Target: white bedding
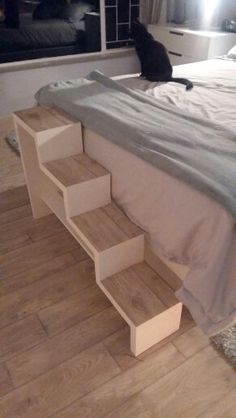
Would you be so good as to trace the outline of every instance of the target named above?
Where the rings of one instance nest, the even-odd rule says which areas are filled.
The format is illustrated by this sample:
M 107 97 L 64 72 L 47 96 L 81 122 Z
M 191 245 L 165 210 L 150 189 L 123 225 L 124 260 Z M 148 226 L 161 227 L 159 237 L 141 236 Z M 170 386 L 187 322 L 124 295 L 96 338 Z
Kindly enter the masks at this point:
M 235 301 L 230 289 L 236 286 L 236 238 L 234 222 L 232 218 L 222 206 L 188 185 L 160 170 L 99 136 L 95 135 L 93 139 L 85 140 L 85 151 L 109 170 L 112 174 L 112 193 L 115 200 L 123 208 L 130 218 L 144 229 L 154 250 L 171 260 L 187 265 L 190 269 L 184 284 L 178 295 L 185 304 L 191 307 L 191 311 L 198 323 L 208 334 L 213 334 L 235 320 Z M 236 90 L 235 61 L 211 60 L 204 62 L 175 67 L 174 76 L 180 76 L 190 77 L 195 84 L 193 91 L 185 91 L 184 86 L 173 83 L 162 84 L 157 86 L 136 76 L 123 76 L 121 82 L 130 87 L 144 90 L 149 94 L 174 104 L 183 109 L 187 109 L 196 114 L 220 121 L 236 130 L 235 96 Z M 226 296 L 215 292 L 216 285 L 219 286 L 219 277 L 228 283 Z M 217 295 L 224 296 L 227 301 L 223 314 L 219 317 L 217 307 L 219 303 Z M 209 309 L 209 294 L 213 296 Z

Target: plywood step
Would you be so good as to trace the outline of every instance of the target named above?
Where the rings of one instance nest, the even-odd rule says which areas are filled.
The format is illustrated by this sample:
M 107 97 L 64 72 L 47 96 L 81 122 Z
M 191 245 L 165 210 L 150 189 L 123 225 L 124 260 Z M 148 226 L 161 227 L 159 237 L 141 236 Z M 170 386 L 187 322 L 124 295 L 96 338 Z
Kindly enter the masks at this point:
M 68 126 L 72 124 L 77 123 L 77 120 L 69 115 L 61 109 L 54 107 L 41 106 L 37 106 L 32 108 L 21 110 L 14 113 L 27 127 L 31 129 L 33 133 L 42 132 L 51 129 Z
M 142 262 L 103 280 L 99 284 L 101 288 L 129 325 L 131 329 L 131 348 L 134 354 L 137 355 L 163 339 L 179 328 L 182 306 L 176 297 L 173 291 L 160 276 L 159 276 L 144 262 Z
M 106 293 L 111 301 L 116 303 L 119 310 L 128 322 L 132 325 L 138 326 L 144 323 L 163 312 L 172 306 L 179 303 L 172 289 L 144 262 L 143 262 L 103 280 L 102 285 L 106 291 Z
M 143 235 L 143 231 L 131 222 L 113 202 L 105 206 L 71 218 L 74 225 L 90 244 L 97 252 L 102 252 L 127 241 L 133 238 Z
M 79 154 L 52 161 L 47 162 L 43 164 L 45 174 L 49 175 L 50 178 L 59 186 L 68 187 L 100 177 L 104 176 L 109 175 L 109 172 L 85 154 Z

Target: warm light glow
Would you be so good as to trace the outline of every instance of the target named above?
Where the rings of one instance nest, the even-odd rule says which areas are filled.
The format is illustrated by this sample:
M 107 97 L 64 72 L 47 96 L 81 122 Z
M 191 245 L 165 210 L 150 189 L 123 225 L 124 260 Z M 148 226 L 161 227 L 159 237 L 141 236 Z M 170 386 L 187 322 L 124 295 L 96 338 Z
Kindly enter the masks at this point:
M 207 26 L 211 24 L 215 13 L 219 4 L 219 0 L 202 0 L 203 5 L 202 6 L 203 10 L 202 17 L 202 22 L 204 26 Z

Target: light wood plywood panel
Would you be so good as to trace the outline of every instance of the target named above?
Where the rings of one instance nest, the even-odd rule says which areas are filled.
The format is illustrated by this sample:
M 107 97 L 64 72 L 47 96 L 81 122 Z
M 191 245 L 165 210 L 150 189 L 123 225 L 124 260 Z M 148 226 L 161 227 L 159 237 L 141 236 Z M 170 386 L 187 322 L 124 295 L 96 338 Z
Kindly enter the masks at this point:
M 25 169 L 29 178 L 28 186 L 30 191 L 31 203 L 35 205 L 34 215 L 43 216 L 44 206 L 40 208 L 40 201 L 52 210 L 78 241 L 95 262 L 96 282 L 131 327 L 131 349 L 136 356 L 159 341 L 177 330 L 179 326 L 182 306 L 176 299 L 172 289 L 144 263 L 136 265 L 144 261 L 144 232 L 130 221 L 126 215 L 111 200 L 110 190 L 111 176 L 104 168 L 83 153 L 82 144 L 81 127 L 79 122 L 75 123 L 65 119 L 60 113 L 56 115 L 56 110 L 43 107 L 20 112 L 15 115 L 16 125 L 25 156 L 31 150 L 35 167 L 26 164 Z M 59 332 L 60 327 L 55 318 L 56 314 L 49 311 L 48 316 L 44 309 L 40 314 L 40 318 L 48 323 L 46 327 L 49 333 Z M 75 141 L 78 134 L 78 145 Z M 40 189 L 35 189 L 38 183 Z
M 39 132 L 51 129 L 57 127 L 61 127 L 69 125 L 75 123 L 76 119 L 71 117 L 65 112 L 61 109 L 55 107 L 39 106 L 15 112 L 15 115 L 20 119 L 21 119 L 24 124 L 31 128 L 32 132 Z
M 105 250 L 111 247 L 119 244 L 127 240 L 127 236 L 117 225 L 111 218 L 107 216 L 103 208 L 98 208 L 98 209 L 73 217 L 72 220 L 81 233 L 84 235 L 95 249 L 100 252 Z
M 145 286 L 132 267 L 126 270 L 102 281 L 102 285 L 109 294 L 112 300 L 115 301 L 129 321 L 136 326 L 138 326 L 166 310 L 166 306 L 161 302 L 149 288 Z
M 48 172 L 61 184 L 66 187 L 70 186 L 86 181 L 90 180 L 96 177 L 93 173 L 87 170 L 85 166 L 81 165 L 72 157 L 65 158 L 45 163 L 44 165 Z

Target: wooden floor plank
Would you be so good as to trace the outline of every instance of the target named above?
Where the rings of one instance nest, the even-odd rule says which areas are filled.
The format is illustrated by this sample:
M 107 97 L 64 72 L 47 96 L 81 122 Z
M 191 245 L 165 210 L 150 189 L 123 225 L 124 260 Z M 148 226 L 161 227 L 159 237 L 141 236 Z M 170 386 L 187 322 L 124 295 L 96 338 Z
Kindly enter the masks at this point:
M 88 255 L 82 247 L 78 245 L 78 247 L 70 252 L 72 256 L 73 256 L 76 261 L 81 261 L 90 257 Z
M 1 256 L 8 253 L 8 252 L 30 245 L 32 242 L 30 238 L 27 234 L 21 234 L 14 238 L 9 238 L 9 240 L 6 236 L 3 241 L 1 238 L 0 245 L 0 256 Z
M 12 209 L 13 209 L 29 204 L 29 198 L 26 186 L 22 186 L 3 192 L 0 196 L 0 214 L 1 214 Z
M 96 284 L 84 290 L 84 291 L 67 298 L 64 300 L 48 308 L 44 309 L 39 312 L 39 317 L 43 324 L 49 335 L 53 335 L 61 332 L 68 328 L 105 309 L 111 305 L 109 301 L 101 291 Z
M 186 357 L 190 357 L 199 351 L 203 348 L 210 344 L 210 340 L 209 339 L 198 327 L 194 327 L 182 335 L 177 338 L 175 338 L 173 342 L 177 349 L 182 352 L 182 354 Z
M 63 333 L 51 338 L 31 349 L 15 357 L 6 363 L 15 386 L 21 385 L 35 378 L 53 368 L 91 346 L 94 345 L 124 326 L 123 320 L 112 306 L 99 313 L 63 332 Z
M 23 351 L 35 345 L 44 340 L 47 336 L 40 322 L 36 316 L 31 316 L 27 318 L 14 324 L 4 328 L 0 330 L 0 362 L 6 361 L 6 360 Z
M 26 271 L 48 261 L 53 258 L 71 250 L 75 249 L 78 245 L 76 241 L 69 232 L 63 230 L 62 232 L 51 237 L 44 239 L 29 246 L 12 251 L 6 255 L 0 256 L 0 279 L 11 276 L 21 272 Z
M 6 395 L 0 399 L 0 404 L 1 418 L 19 417 L 30 418 L 47 418 L 61 409 L 65 407 L 81 397 L 90 391 L 95 389 L 105 382 L 112 378 L 120 372 L 120 370 L 103 345 L 99 344 L 83 352 L 57 367 L 42 376 Z
M 14 189 L 18 187 L 22 187 L 25 183 L 25 179 L 24 177 L 23 170 L 20 158 L 10 147 L 4 139 L 7 134 L 13 130 L 6 126 L 2 129 L 1 125 L 3 120 L 0 120 L 0 180 L 0 193 L 6 192 L 10 189 Z M 0 205 L 0 213 L 1 211 L 1 203 Z
M 25 218 L 19 219 L 13 222 L 6 224 L 0 226 L 0 231 L 1 241 L 4 242 L 4 240 L 13 240 L 19 236 L 23 234 L 27 234 L 33 241 L 37 241 L 46 238 L 50 236 L 61 232 L 64 228 L 63 224 L 56 218 L 57 217 L 53 214 L 47 216 L 40 219 L 34 219 L 31 215 Z
M 95 280 L 94 267 L 92 260 L 86 260 L 73 265 L 64 270 L 55 273 L 48 277 L 38 280 L 34 283 L 0 298 L 0 328 L 39 311 L 61 300 L 94 284 Z
M 114 378 L 86 396 L 82 399 L 63 410 L 59 413 L 55 414 L 52 418 L 101 418 L 106 414 L 110 414 L 113 409 L 118 407 L 124 402 L 144 388 L 154 382 L 174 368 L 183 362 L 183 356 L 171 344 L 167 344 L 165 347 L 152 354 L 146 361 L 140 362 L 136 365 L 120 375 Z
M 0 397 L 4 396 L 6 394 L 12 390 L 13 388 L 12 382 L 11 382 L 9 374 L 5 366 L 4 365 L 0 365 Z
M 10 277 L 0 280 L 0 297 L 1 297 L 9 293 L 13 292 L 33 283 L 45 277 L 47 277 L 54 273 L 58 272 L 65 269 L 70 266 L 76 263 L 75 259 L 72 255 L 68 253 L 54 258 L 31 269 L 29 269 L 25 272 L 17 273 Z
M 115 359 L 119 365 L 122 370 L 126 370 L 141 361 L 143 361 L 149 357 L 153 353 L 169 342 L 175 341 L 176 338 L 186 332 L 194 326 L 193 320 L 184 312 L 182 316 L 181 321 L 180 327 L 177 331 L 155 345 L 140 355 L 136 357 L 134 357 L 130 349 L 130 330 L 128 326 L 116 332 L 112 335 L 106 338 L 104 342 L 105 345 L 111 354 Z
M 227 395 L 231 390 L 236 388 L 236 375 L 232 368 L 223 360 L 219 356 L 212 347 L 207 347 L 171 372 L 126 402 L 121 407 L 105 416 L 107 418 L 143 418 L 143 417 L 168 418 L 178 417 L 185 418 L 197 418 L 202 412 L 206 410 L 215 402 Z
M 33 215 L 32 214 L 31 206 L 29 204 L 27 205 L 21 206 L 2 213 L 1 215 L 0 213 L 0 225 L 11 224 L 16 221 L 20 219 L 26 218 Z M 0 198 L 1 200 L 1 195 Z
M 207 410 L 197 417 L 198 418 L 235 418 L 236 414 L 236 388 L 224 397 L 218 402 L 212 404 Z

